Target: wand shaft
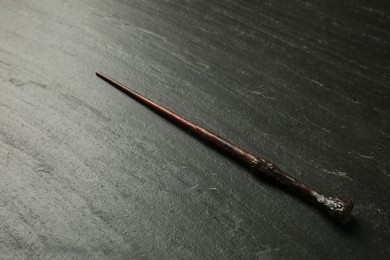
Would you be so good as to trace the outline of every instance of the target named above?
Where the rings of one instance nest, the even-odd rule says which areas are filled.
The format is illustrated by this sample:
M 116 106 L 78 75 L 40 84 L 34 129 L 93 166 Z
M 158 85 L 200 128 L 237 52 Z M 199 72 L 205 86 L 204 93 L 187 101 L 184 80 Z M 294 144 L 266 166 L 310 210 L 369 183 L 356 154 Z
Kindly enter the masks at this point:
M 272 182 L 295 194 L 321 209 L 327 214 L 344 223 L 348 221 L 350 217 L 350 213 L 353 207 L 353 203 L 351 200 L 325 195 L 297 179 L 284 172 L 272 162 L 267 159 L 257 156 L 224 139 L 216 134 L 191 122 L 177 114 L 167 109 L 110 78 L 96 71 L 96 75 L 110 84 L 166 118 L 184 128 L 204 141 L 209 143 L 219 150 L 227 154 L 249 168 L 253 173 L 262 178 Z

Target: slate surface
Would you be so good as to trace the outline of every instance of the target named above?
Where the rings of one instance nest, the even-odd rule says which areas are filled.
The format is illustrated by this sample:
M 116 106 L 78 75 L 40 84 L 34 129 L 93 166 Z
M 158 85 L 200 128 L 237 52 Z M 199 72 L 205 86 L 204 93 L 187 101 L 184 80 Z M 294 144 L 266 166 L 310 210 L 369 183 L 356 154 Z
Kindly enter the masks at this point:
M 113 259 L 118 258 L 157 259 L 255 259 L 376 259 L 389 257 L 390 232 L 389 205 L 390 105 L 389 74 L 390 10 L 388 1 L 216 1 L 59 1 L 0 0 L 0 259 Z M 199 124 L 203 125 L 255 153 L 268 157 L 290 173 L 331 194 L 348 196 L 356 202 L 353 222 L 341 228 L 311 207 L 271 186 L 254 179 L 249 172 L 203 144 L 94 76 L 97 69 Z

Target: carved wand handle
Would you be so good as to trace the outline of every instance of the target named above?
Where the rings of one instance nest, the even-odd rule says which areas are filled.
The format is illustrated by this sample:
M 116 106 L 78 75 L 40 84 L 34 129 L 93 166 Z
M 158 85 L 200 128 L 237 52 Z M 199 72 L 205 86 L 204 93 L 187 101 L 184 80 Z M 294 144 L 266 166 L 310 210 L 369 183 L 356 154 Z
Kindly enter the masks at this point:
M 314 205 L 335 219 L 344 223 L 349 220 L 351 211 L 353 207 L 353 202 L 348 199 L 340 198 L 323 194 L 299 180 L 287 174 L 269 160 L 256 156 L 251 153 L 246 151 L 234 144 L 229 142 L 208 130 L 196 125 L 173 112 L 163 107 L 132 90 L 100 73 L 96 71 L 96 75 L 110 84 L 153 110 L 171 121 L 184 128 L 201 139 L 209 143 L 219 150 L 227 154 L 247 167 L 256 175 L 273 183 L 282 187 Z

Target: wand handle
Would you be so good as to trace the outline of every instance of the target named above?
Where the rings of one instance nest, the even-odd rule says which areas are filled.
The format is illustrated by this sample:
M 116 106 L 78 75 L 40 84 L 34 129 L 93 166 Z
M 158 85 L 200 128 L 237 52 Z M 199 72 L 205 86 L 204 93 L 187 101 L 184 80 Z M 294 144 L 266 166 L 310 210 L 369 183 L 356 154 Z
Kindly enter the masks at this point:
M 253 173 L 261 178 L 276 184 L 293 193 L 320 209 L 327 214 L 342 223 L 348 222 L 354 205 L 352 201 L 348 199 L 325 195 L 301 181 L 287 174 L 272 162 L 263 158 L 258 158 L 251 164 L 251 169 Z
M 353 207 L 353 203 L 351 200 L 328 196 L 324 195 L 318 191 L 284 172 L 272 162 L 266 159 L 258 157 L 251 153 L 226 140 L 212 132 L 208 130 L 196 125 L 175 113 L 167 109 L 110 78 L 96 71 L 96 75 L 110 84 L 138 101 L 193 134 L 212 145 L 219 150 L 237 160 L 242 164 L 251 169 L 254 174 L 262 178 L 272 182 L 295 194 L 319 208 L 332 217 L 344 223 L 349 220 L 351 211 Z

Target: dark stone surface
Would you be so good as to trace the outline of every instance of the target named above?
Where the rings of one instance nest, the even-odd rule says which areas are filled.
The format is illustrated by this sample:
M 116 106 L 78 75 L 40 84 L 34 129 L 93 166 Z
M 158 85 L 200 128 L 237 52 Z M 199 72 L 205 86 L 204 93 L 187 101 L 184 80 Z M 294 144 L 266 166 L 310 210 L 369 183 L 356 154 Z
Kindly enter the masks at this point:
M 388 1 L 157 1 L 53 1 L 1 0 L 0 8 L 0 259 L 34 259 L 191 258 L 330 259 L 389 258 L 390 230 L 389 204 L 390 192 L 390 127 L 389 46 L 390 10 Z M 348 196 L 356 202 L 353 221 L 345 227 L 337 225 L 311 207 L 279 190 L 252 177 L 250 172 L 196 140 L 191 136 L 95 77 L 97 69 L 195 122 L 203 125 L 255 153 L 270 158 L 288 172 L 331 194 Z

